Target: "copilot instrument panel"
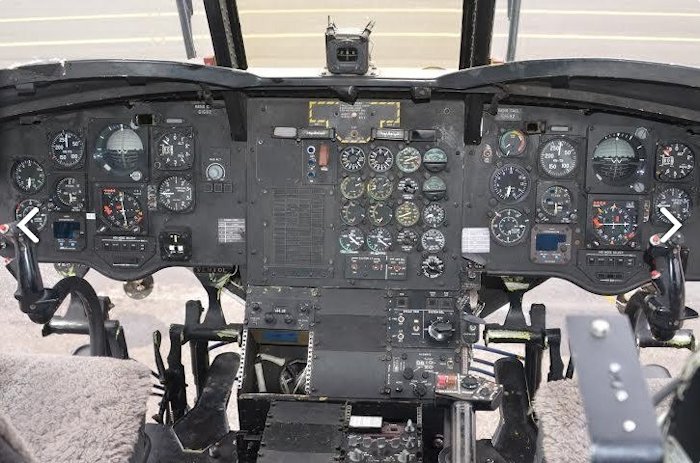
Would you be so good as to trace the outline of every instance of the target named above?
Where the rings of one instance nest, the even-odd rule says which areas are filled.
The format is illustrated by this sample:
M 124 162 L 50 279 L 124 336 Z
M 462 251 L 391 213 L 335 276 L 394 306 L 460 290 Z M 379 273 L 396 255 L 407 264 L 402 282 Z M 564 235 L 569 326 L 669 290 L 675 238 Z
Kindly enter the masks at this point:
M 407 99 L 376 98 L 347 103 L 331 98 L 250 96 L 245 110 L 246 141 L 231 141 L 231 118 L 221 101 L 136 102 L 74 110 L 63 109 L 6 122 L 0 128 L 0 172 L 3 177 L 0 205 L 5 217 L 19 220 L 38 207 L 30 222 L 39 239 L 38 250 L 42 262 L 80 262 L 116 279 L 134 279 L 173 265 L 239 268 L 248 284 L 340 288 L 453 290 L 478 281 L 478 274 L 558 276 L 594 292 L 611 294 L 637 286 L 650 278 L 642 257 L 651 234 L 665 234 L 678 220 L 681 233 L 692 242 L 698 228 L 698 139 L 677 126 L 626 116 L 540 106 L 483 106 L 481 117 L 470 117 L 463 98 L 439 97 L 422 103 Z M 700 278 L 700 263 L 689 260 L 688 279 Z M 478 132 L 478 143 L 465 143 L 465 131 Z M 467 126 L 476 119 L 478 128 Z

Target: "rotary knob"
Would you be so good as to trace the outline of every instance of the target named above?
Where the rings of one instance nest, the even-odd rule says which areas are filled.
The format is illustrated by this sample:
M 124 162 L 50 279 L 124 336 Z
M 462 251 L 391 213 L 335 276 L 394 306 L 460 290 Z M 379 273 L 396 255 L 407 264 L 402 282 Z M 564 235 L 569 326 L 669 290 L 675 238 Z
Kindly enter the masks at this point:
M 447 320 L 435 320 L 429 325 L 428 329 L 428 333 L 432 339 L 438 342 L 445 342 L 449 340 L 453 335 L 454 331 L 454 327 L 451 321 Z

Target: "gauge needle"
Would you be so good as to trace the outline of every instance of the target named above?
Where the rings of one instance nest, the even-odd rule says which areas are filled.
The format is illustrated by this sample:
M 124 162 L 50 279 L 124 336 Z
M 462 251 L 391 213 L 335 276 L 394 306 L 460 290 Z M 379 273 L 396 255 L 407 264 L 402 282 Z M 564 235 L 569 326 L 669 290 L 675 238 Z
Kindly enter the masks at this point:
M 380 237 L 377 238 L 377 239 L 379 243 L 383 245 L 383 246 L 387 246 L 388 248 L 388 243 L 385 241 Z
M 513 189 L 512 186 L 508 186 L 506 190 L 506 198 L 512 195 L 511 194 L 511 193 Z
M 124 205 L 124 193 L 122 192 L 120 192 L 121 212 L 122 215 L 124 220 L 124 226 L 127 227 L 128 227 L 128 223 Z
M 349 236 L 350 239 L 353 244 L 358 245 L 360 244 L 360 240 L 352 236 Z

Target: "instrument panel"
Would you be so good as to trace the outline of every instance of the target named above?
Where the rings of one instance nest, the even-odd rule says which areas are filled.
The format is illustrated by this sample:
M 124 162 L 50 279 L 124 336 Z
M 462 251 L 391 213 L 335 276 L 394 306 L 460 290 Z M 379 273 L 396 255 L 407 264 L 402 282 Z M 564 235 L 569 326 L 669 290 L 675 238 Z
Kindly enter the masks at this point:
M 135 104 L 130 107 L 118 106 L 34 118 L 29 122 L 21 121 L 1 127 L 2 171 L 8 173 L 8 189 L 0 197 L 4 209 L 13 211 L 14 218 L 19 221 L 34 208 L 40 209 L 31 222 L 39 237 L 38 249 L 41 261 L 83 263 L 117 279 L 139 278 L 169 265 L 210 265 L 228 268 L 241 264 L 245 240 L 244 173 L 232 168 L 237 144 L 231 143 L 225 110 L 196 102 L 186 103 Z M 223 221 L 225 230 L 203 225 L 211 220 L 210 206 L 218 211 L 217 223 Z M 207 240 L 209 246 L 195 246 L 193 240 Z
M 0 194 L 0 207 L 19 221 L 36 207 L 40 211 L 30 222 L 40 237 L 39 254 L 42 261 L 84 263 L 118 280 L 137 278 L 171 265 L 240 268 L 250 284 L 387 289 L 452 290 L 478 284 L 478 274 L 560 276 L 596 293 L 615 293 L 638 286 L 650 278 L 643 257 L 650 236 L 668 231 L 676 219 L 684 224 L 680 232 L 692 241 L 698 220 L 697 138 L 673 125 L 616 115 L 536 106 L 501 106 L 494 112 L 485 108 L 481 116 L 478 144 L 465 144 L 465 132 L 474 132 L 464 99 L 440 98 L 418 103 L 408 99 L 367 99 L 345 104 L 336 99 L 249 97 L 244 115 L 248 141 L 231 141 L 231 118 L 223 104 L 195 102 L 137 103 L 38 116 L 4 124 L 0 130 L 1 171 L 9 186 Z M 700 278 L 700 264 L 690 259 L 687 278 Z

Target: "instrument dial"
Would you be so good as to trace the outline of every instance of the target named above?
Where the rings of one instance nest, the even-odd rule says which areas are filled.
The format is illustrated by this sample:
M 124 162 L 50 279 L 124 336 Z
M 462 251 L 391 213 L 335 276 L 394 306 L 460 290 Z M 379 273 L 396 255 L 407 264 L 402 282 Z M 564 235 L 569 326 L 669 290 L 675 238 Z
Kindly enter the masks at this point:
M 368 213 L 370 221 L 374 226 L 382 227 L 389 224 L 393 217 L 393 212 L 391 206 L 385 203 L 375 203 L 370 206 Z
M 591 216 L 590 220 L 596 240 L 596 244 L 603 246 L 624 246 L 629 245 L 636 236 L 638 225 L 638 216 L 636 203 L 632 201 L 596 200 L 592 202 Z
M 359 199 L 364 194 L 364 190 L 365 186 L 362 178 L 358 175 L 351 175 L 343 179 L 340 186 L 341 194 L 347 199 L 352 200 Z
M 193 206 L 194 200 L 194 187 L 190 180 L 181 176 L 170 176 L 162 181 L 158 190 L 158 199 L 160 204 L 169 211 L 176 212 L 183 212 L 188 210 Z
M 656 220 L 664 223 L 671 224 L 670 220 L 661 212 L 661 208 L 664 207 L 681 222 L 685 222 L 691 215 L 692 211 L 692 200 L 690 195 L 684 190 L 674 187 L 669 187 L 659 192 L 655 199 L 655 216 Z
M 340 160 L 342 167 L 347 171 L 351 172 L 355 172 L 361 170 L 365 163 L 365 154 L 362 148 L 355 146 L 349 146 L 342 150 Z
M 603 182 L 612 185 L 617 185 L 624 184 L 637 174 L 645 159 L 645 151 L 642 142 L 635 136 L 631 134 L 622 132 L 618 132 L 607 135 L 596 147 L 593 154 L 592 165 L 598 179 Z
M 35 208 L 39 208 L 39 212 L 31 219 L 30 223 L 36 231 L 41 231 L 47 226 L 48 217 L 45 206 L 39 201 L 35 199 L 25 199 L 18 204 L 15 209 L 15 220 L 19 221 L 25 217 L 29 212 Z
M 495 212 L 490 224 L 490 228 L 493 238 L 500 244 L 506 246 L 512 246 L 517 244 L 523 240 L 526 235 L 529 225 L 529 218 L 520 211 L 513 208 L 507 208 Z
M 491 179 L 491 188 L 492 192 L 500 201 L 512 203 L 520 201 L 526 197 L 529 192 L 530 186 L 530 177 L 526 169 L 521 166 L 513 164 L 507 164 L 497 169 L 494 173 Z
M 22 191 L 29 194 L 33 194 L 36 193 L 42 189 L 46 182 L 46 173 L 43 167 L 36 161 L 32 159 L 25 159 L 14 163 L 11 173 L 15 186 Z
M 423 195 L 430 201 L 437 201 L 442 199 L 445 197 L 447 189 L 446 185 L 443 179 L 437 176 L 431 176 L 423 183 L 422 190 Z
M 341 212 L 341 218 L 345 224 L 352 226 L 360 223 L 364 220 L 365 216 L 365 210 L 363 206 L 359 203 L 354 201 L 350 201 L 343 205 Z
M 101 191 L 101 213 L 106 222 L 113 227 L 122 230 L 138 232 L 145 216 L 140 200 L 133 194 L 117 188 L 103 188 Z
M 393 238 L 390 231 L 385 228 L 380 227 L 374 229 L 368 234 L 367 239 L 367 244 L 369 249 L 374 252 L 383 253 L 388 251 L 391 247 L 393 243 Z
M 163 167 L 177 170 L 182 169 L 186 169 L 192 166 L 194 157 L 194 137 L 192 133 L 180 131 L 172 131 L 164 134 L 160 137 L 158 144 L 158 155 Z
M 70 168 L 77 166 L 82 161 L 84 154 L 84 146 L 82 138 L 74 131 L 64 130 L 53 137 L 50 148 L 51 156 L 55 163 L 63 167 Z
M 520 130 L 515 129 L 513 130 L 509 130 L 503 133 L 499 138 L 499 147 L 504 156 L 509 157 L 519 156 L 524 153 L 527 146 L 527 140 L 525 134 Z
M 432 148 L 424 153 L 423 158 L 423 164 L 428 171 L 433 172 L 439 172 L 445 169 L 448 161 L 447 155 L 445 151 L 439 148 Z
M 440 251 L 444 248 L 446 241 L 444 234 L 440 230 L 436 229 L 428 229 L 421 237 L 421 245 L 424 250 L 428 252 L 433 253 Z
M 419 237 L 417 233 L 411 229 L 405 228 L 398 233 L 397 239 L 402 251 L 406 252 L 410 252 L 415 250 Z
M 411 173 L 416 172 L 420 168 L 422 160 L 420 152 L 416 148 L 412 147 L 405 147 L 397 153 L 396 163 L 399 170 L 405 173 Z
M 446 213 L 444 208 L 440 204 L 432 203 L 426 207 L 423 211 L 423 220 L 425 224 L 431 227 L 437 227 L 443 224 L 446 217 Z
M 106 171 L 119 175 L 130 175 L 135 182 L 142 179 L 142 173 L 137 170 L 141 164 L 142 160 L 145 155 L 144 145 L 138 133 L 126 124 L 119 123 L 110 125 L 101 131 L 96 140 L 96 149 L 93 156 L 97 164 Z
M 421 273 L 426 277 L 432 279 L 440 277 L 444 273 L 445 267 L 444 261 L 439 257 L 435 255 L 428 255 L 421 263 Z
M 368 182 L 367 189 L 369 197 L 375 200 L 379 201 L 383 201 L 389 199 L 393 191 L 393 183 L 388 177 L 384 176 L 377 176 L 373 178 Z
M 399 205 L 396 209 L 396 220 L 398 224 L 404 227 L 410 227 L 415 225 L 419 222 L 421 215 L 419 207 L 415 203 L 410 201 L 406 201 Z
M 377 172 L 381 173 L 389 171 L 393 165 L 394 161 L 394 157 L 393 154 L 389 148 L 382 146 L 378 146 L 371 151 L 368 158 L 368 163 L 371 169 Z
M 675 142 L 658 146 L 656 161 L 656 174 L 658 179 L 662 181 L 671 181 L 680 180 L 688 176 L 694 169 L 695 156 L 693 152 L 687 145 Z
M 364 234 L 359 228 L 355 227 L 351 227 L 344 230 L 340 233 L 339 239 L 339 243 L 342 251 L 351 252 L 355 252 L 359 251 L 362 247 L 365 240 Z
M 397 189 L 403 195 L 408 195 L 412 196 L 418 191 L 420 187 L 418 182 L 414 179 L 410 177 L 404 177 L 399 181 Z
M 83 182 L 75 177 L 67 177 L 62 179 L 57 183 L 55 196 L 59 203 L 65 207 L 74 208 L 81 208 L 84 206 L 85 194 Z
M 545 143 L 540 151 L 539 158 L 540 167 L 548 176 L 559 178 L 564 177 L 574 172 L 577 166 L 577 152 L 575 146 L 571 142 L 564 138 L 558 138 L 550 140 Z
M 573 210 L 573 200 L 571 192 L 566 187 L 555 185 L 546 189 L 543 193 L 540 202 L 541 209 L 551 218 L 560 219 L 568 219 Z

